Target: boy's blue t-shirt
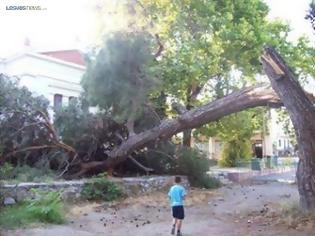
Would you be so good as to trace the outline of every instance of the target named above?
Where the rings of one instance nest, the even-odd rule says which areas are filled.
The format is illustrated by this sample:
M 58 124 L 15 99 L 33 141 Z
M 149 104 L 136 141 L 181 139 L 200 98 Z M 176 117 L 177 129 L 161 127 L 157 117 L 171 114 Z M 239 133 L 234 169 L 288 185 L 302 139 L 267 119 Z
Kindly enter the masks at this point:
M 177 185 L 172 186 L 169 191 L 168 195 L 170 199 L 171 203 L 171 206 L 182 206 L 183 204 L 184 196 L 186 195 L 186 191 L 185 188 L 180 185 L 175 184 Z

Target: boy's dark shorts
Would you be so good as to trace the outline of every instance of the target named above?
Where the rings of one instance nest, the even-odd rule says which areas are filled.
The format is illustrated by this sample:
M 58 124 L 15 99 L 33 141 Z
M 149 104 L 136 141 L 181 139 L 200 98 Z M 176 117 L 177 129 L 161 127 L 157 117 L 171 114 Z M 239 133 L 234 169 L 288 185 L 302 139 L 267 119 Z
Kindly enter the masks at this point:
M 178 219 L 183 220 L 185 216 L 184 213 L 184 207 L 182 206 L 173 206 L 172 209 L 172 214 L 174 218 Z

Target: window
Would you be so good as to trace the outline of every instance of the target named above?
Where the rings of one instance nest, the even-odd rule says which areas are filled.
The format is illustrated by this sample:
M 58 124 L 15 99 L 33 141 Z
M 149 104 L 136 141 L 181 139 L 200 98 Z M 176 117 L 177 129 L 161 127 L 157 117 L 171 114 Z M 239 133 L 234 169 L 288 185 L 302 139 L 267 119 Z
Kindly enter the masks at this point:
M 76 99 L 76 97 L 70 96 L 68 99 L 68 101 L 69 103 L 75 99 Z
M 279 138 L 279 147 L 281 147 L 281 140 Z
M 61 108 L 62 106 L 62 97 L 64 97 L 60 94 L 55 94 L 54 97 L 54 109 L 56 110 Z

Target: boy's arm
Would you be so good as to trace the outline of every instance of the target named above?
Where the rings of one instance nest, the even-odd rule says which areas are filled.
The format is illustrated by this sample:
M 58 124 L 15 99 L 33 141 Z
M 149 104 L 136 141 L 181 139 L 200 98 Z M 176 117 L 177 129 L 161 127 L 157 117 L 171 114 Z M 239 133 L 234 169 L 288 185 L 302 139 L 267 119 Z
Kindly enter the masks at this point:
M 185 200 L 187 193 L 185 189 L 186 188 L 183 188 L 182 195 L 183 200 Z

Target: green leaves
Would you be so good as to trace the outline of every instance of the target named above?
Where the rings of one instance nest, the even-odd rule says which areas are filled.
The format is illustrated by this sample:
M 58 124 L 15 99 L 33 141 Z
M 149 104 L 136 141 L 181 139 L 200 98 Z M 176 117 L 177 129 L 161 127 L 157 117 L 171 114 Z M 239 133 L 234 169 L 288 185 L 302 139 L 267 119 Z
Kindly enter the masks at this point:
M 233 141 L 229 141 L 224 143 L 221 159 L 219 160 L 219 164 L 224 167 L 235 167 L 245 165 L 246 167 L 249 163 L 252 153 L 250 140 L 233 140 Z
M 61 200 L 60 196 L 60 192 L 48 192 L 32 189 L 32 190 L 36 198 L 29 199 L 17 205 L 10 206 L 2 208 L 0 212 L 0 224 L 1 228 L 5 228 L 10 229 L 23 226 L 34 223 L 41 223 L 39 222 L 48 223 L 61 224 L 65 222 L 65 216 L 64 205 Z
M 227 167 L 232 167 L 236 166 L 240 162 L 244 162 L 249 161 L 252 154 L 251 148 L 251 144 L 250 140 L 256 131 L 262 132 L 264 134 L 268 132 L 264 124 L 266 123 L 267 118 L 265 114 L 269 114 L 266 108 L 257 108 L 233 114 L 223 118 L 217 122 L 211 123 L 198 129 L 194 132 L 194 136 L 198 139 L 204 137 L 216 137 L 220 139 L 223 143 L 223 149 L 220 161 L 220 165 Z
M 310 4 L 310 8 L 308 13 L 305 18 L 305 19 L 309 20 L 314 30 L 315 30 L 315 1 L 313 0 L 312 0 Z
M 55 113 L 55 118 L 54 123 L 59 134 L 62 138 L 63 142 L 74 147 L 78 154 L 77 159 L 81 159 L 81 161 L 105 159 L 107 157 L 106 152 L 112 149 L 121 143 L 122 139 L 124 139 L 128 136 L 125 127 L 116 123 L 109 115 L 103 112 L 93 113 L 90 112 L 84 108 L 84 99 L 78 100 L 75 99 L 70 102 L 68 106 L 61 109 Z
M 45 125 L 45 121 L 41 113 L 48 116 L 48 105 L 49 103 L 47 99 L 41 96 L 37 97 L 33 95 L 27 88 L 18 86 L 18 80 L 5 76 L 1 74 L 0 77 L 0 157 L 6 153 L 25 148 L 34 145 L 43 144 L 47 144 L 50 142 L 49 133 Z
M 96 106 L 106 111 L 109 111 L 118 122 L 123 122 L 130 117 L 136 118 L 141 114 L 143 105 L 147 102 L 148 95 L 156 85 L 155 78 L 154 57 L 151 48 L 151 43 L 153 39 L 149 34 L 142 32 L 133 32 L 131 33 L 117 32 L 104 39 L 104 45 L 99 51 L 92 53 L 91 58 L 88 64 L 87 71 L 82 81 L 83 86 L 87 95 L 87 98 L 91 105 Z
M 265 130 L 263 131 L 264 128 L 263 123 L 266 122 L 267 117 L 264 115 L 268 112 L 266 108 L 257 108 L 237 113 L 227 116 L 216 122 L 211 123 L 195 131 L 194 135 L 196 138 L 205 136 L 210 137 L 219 137 L 222 141 L 227 142 L 237 140 L 249 140 L 252 136 L 254 132 L 260 130 L 263 132 L 268 132 Z
M 88 183 L 85 184 L 81 193 L 83 198 L 87 199 L 88 200 L 97 200 L 112 201 L 116 200 L 121 197 L 122 197 L 123 194 L 121 189 L 114 183 L 108 180 L 104 174 L 99 174 L 98 176 L 90 179 Z

